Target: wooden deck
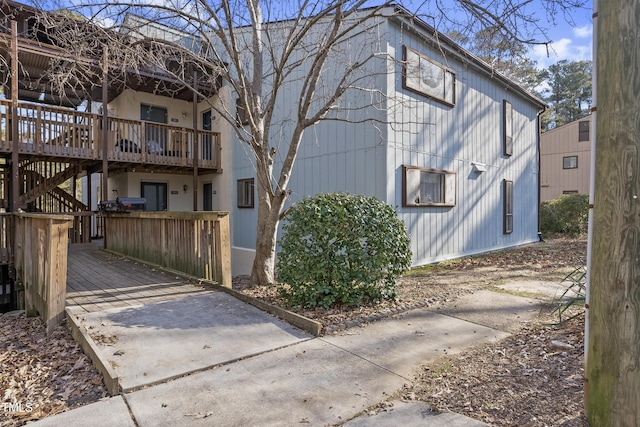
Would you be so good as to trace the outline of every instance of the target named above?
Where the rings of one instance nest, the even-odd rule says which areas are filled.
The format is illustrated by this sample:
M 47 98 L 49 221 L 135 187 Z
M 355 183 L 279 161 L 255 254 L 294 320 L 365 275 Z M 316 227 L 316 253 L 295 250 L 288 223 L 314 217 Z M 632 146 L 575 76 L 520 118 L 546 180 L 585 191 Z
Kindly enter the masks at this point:
M 144 266 L 101 250 L 102 241 L 98 240 L 90 244 L 70 245 L 68 256 L 67 287 L 67 307 L 77 314 L 99 311 L 114 308 L 147 304 L 214 292 L 214 290 L 186 279 Z

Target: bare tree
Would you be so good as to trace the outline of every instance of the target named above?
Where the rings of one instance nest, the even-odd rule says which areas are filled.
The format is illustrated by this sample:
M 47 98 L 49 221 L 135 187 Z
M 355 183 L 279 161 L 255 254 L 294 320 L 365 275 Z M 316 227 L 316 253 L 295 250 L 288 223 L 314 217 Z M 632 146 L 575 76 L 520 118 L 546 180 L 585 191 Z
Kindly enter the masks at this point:
M 104 55 L 105 50 L 111 64 L 121 64 L 124 84 L 126 72 L 147 70 L 152 66 L 172 74 L 176 81 L 191 88 L 206 100 L 210 96 L 199 86 L 203 81 L 213 84 L 221 78 L 232 89 L 242 115 L 242 126 L 237 126 L 236 103 L 224 102 L 211 104 L 217 115 L 230 124 L 252 161 L 257 178 L 258 214 L 256 253 L 252 271 L 252 283 L 261 284 L 273 283 L 277 227 L 284 214 L 289 193 L 288 186 L 305 131 L 322 120 L 375 121 L 380 117 L 374 111 L 392 106 L 372 82 L 376 75 L 387 73 L 390 57 L 381 61 L 378 45 L 381 15 L 401 12 L 410 20 L 410 13 L 385 1 L 371 8 L 367 0 L 302 0 L 295 2 L 247 0 L 169 0 L 142 5 L 137 0 L 111 1 L 88 2 L 71 7 L 66 2 L 64 8 L 85 17 L 83 21 L 67 19 L 66 24 L 44 23 L 44 27 L 56 33 L 56 38 L 72 57 Z M 535 26 L 535 21 L 524 7 L 529 1 L 501 2 L 460 0 L 456 4 L 485 26 L 489 26 L 506 35 L 531 43 L 535 40 L 523 32 L 527 24 Z M 80 80 L 73 75 L 99 72 L 94 63 L 59 71 L 54 80 L 68 85 Z M 283 120 L 278 102 L 284 89 L 295 90 L 299 102 Z M 367 46 L 350 47 L 353 33 L 366 32 Z M 547 7 L 572 7 L 584 1 L 574 0 L 569 4 L 555 0 L 542 0 Z M 86 21 L 99 24 L 94 37 L 81 36 Z M 361 101 L 347 105 L 344 101 L 346 92 L 357 94 Z M 158 24 L 177 30 L 175 34 L 153 32 Z M 436 0 L 424 4 L 433 4 L 437 10 L 450 3 Z M 432 22 L 434 16 L 423 15 L 415 15 Z M 168 83 L 162 90 L 171 91 Z

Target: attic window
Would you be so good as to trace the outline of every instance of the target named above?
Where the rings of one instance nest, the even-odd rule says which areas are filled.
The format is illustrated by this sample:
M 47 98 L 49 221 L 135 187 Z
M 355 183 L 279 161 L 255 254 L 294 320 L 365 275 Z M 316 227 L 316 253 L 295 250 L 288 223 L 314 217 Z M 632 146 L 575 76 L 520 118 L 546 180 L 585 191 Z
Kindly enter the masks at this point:
M 452 70 L 424 55 L 406 46 L 403 46 L 404 65 L 403 72 L 403 87 L 414 92 L 430 97 L 451 106 L 455 105 L 455 74 Z
M 247 125 L 249 122 L 247 113 L 245 105 L 241 98 L 236 98 L 236 121 L 238 126 L 240 126 Z
M 408 207 L 431 206 L 441 206 L 446 207 L 455 206 L 456 202 L 456 173 L 451 171 L 410 166 L 403 166 L 403 206 Z

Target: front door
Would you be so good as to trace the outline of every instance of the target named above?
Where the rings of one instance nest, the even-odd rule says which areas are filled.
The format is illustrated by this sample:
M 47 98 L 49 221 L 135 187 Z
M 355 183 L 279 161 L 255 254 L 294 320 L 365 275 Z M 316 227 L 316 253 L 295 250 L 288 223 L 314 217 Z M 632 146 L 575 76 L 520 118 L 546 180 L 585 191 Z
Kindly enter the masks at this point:
M 204 183 L 203 188 L 203 210 L 206 211 L 211 211 L 213 210 L 212 201 L 212 183 Z
M 155 183 L 141 182 L 141 196 L 146 199 L 146 211 L 167 211 L 167 183 Z

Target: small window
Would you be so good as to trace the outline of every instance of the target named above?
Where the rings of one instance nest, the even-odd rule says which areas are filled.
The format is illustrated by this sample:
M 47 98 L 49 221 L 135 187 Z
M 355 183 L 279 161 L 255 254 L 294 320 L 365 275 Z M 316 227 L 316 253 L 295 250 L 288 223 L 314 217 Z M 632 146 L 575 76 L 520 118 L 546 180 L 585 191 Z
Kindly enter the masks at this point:
M 563 194 L 578 194 L 578 191 L 576 190 L 565 190 L 564 189 Z
M 563 169 L 573 169 L 578 167 L 578 157 L 576 156 L 566 156 L 568 157 L 563 157 Z
M 503 180 L 503 207 L 504 205 L 503 214 L 503 234 L 509 234 L 513 232 L 513 182 L 508 180 Z
M 578 141 L 580 142 L 585 141 L 589 141 L 590 137 L 590 121 L 586 120 L 587 121 L 580 121 L 579 124 L 579 136 Z
M 241 98 L 237 98 L 236 101 L 236 117 L 237 125 L 239 126 L 246 125 L 250 122 L 248 120 L 246 108 Z
M 247 179 L 239 179 L 237 182 L 237 208 L 254 208 L 254 178 L 249 178 Z
M 506 156 L 511 156 L 513 153 L 513 111 L 512 104 L 504 99 L 503 104 L 503 154 Z
M 456 202 L 456 176 L 455 172 L 443 170 L 423 168 L 414 166 L 403 166 L 403 206 L 409 207 L 418 206 L 455 206 Z

